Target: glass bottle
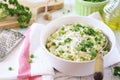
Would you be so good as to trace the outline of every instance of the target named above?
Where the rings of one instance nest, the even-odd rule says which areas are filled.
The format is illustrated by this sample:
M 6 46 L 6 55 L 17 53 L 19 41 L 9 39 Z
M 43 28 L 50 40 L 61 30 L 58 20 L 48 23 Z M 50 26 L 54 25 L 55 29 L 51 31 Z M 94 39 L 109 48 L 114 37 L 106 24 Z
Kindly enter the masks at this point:
M 110 2 L 104 7 L 103 12 L 104 12 L 103 17 L 104 21 L 111 29 L 115 30 L 119 30 L 120 32 L 120 0 L 110 0 Z

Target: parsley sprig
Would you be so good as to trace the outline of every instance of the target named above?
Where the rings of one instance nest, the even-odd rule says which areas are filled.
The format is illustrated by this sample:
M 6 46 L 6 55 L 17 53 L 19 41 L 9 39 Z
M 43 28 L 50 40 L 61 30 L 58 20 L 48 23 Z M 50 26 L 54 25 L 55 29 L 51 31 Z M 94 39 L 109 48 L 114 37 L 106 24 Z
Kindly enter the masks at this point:
M 17 20 L 19 24 L 19 27 L 22 28 L 26 28 L 28 24 L 29 23 L 32 16 L 32 14 L 28 7 L 24 6 L 21 4 L 16 0 L 3 0 L 3 2 L 0 2 L 0 9 L 2 9 L 4 13 L 4 14 L 8 15 L 9 14 L 11 16 L 17 16 Z M 9 5 L 13 6 L 11 7 L 7 6 Z

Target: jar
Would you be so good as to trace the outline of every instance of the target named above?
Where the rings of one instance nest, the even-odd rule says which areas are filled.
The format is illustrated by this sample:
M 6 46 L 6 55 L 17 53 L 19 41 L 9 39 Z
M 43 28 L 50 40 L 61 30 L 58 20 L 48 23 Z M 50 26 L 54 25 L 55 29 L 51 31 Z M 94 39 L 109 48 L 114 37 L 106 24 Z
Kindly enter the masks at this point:
M 104 22 L 112 29 L 115 30 L 120 30 L 120 0 L 112 0 L 104 7 L 103 12 L 104 12 L 103 17 Z

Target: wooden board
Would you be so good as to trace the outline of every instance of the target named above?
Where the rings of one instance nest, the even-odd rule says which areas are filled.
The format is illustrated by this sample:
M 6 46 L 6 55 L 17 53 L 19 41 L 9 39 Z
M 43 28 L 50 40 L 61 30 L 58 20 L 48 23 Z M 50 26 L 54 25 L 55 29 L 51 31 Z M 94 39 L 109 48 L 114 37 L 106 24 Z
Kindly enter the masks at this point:
M 44 12 L 45 8 L 45 0 L 44 0 L 41 2 L 31 2 L 27 0 L 18 0 L 19 2 L 25 6 L 28 6 L 30 9 L 32 13 L 32 17 L 29 24 L 30 25 L 37 19 L 37 15 L 42 12 Z M 18 28 L 18 23 L 16 19 L 18 18 L 14 17 L 7 17 L 7 18 L 0 20 L 0 29 L 7 28 Z M 48 9 L 49 11 L 54 10 L 54 11 L 59 9 L 63 8 L 64 4 L 64 0 L 60 0 L 54 1 L 56 0 L 51 0 L 49 4 L 48 5 Z

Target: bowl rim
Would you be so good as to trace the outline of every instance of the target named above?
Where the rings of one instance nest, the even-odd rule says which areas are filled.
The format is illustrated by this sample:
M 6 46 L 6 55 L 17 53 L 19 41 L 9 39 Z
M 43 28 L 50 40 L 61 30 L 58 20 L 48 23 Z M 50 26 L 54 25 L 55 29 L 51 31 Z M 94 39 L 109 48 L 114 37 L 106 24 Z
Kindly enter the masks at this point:
M 83 3 L 86 4 L 96 5 L 105 4 L 109 2 L 109 0 L 105 0 L 100 2 L 90 2 L 90 1 L 78 0 L 78 1 Z
M 111 28 L 106 25 L 106 24 L 101 21 L 91 17 L 86 16 L 72 15 L 67 15 L 69 16 L 64 16 L 59 18 L 52 21 L 46 25 L 47 27 L 52 24 L 53 24 L 57 21 L 61 21 L 59 20 L 66 18 L 74 17 L 77 18 L 75 17 L 79 18 L 83 18 L 92 19 L 100 23 L 101 24 L 105 25 L 105 26 L 111 33 L 114 38 L 114 43 L 112 42 L 110 42 L 114 44 L 111 45 L 111 47 L 110 51 L 103 57 L 110 55 L 110 54 L 113 50 L 116 44 L 116 40 L 115 35 Z M 74 63 L 78 64 L 76 63 L 88 63 L 96 61 L 95 60 L 95 57 L 93 60 L 83 61 L 78 62 L 76 61 L 69 60 L 62 58 L 56 56 L 50 52 L 49 51 L 46 47 L 44 43 L 43 38 L 40 39 L 42 39 L 41 42 L 42 47 L 45 52 L 50 55 L 57 59 L 67 62 Z M 45 31 L 43 31 L 43 33 L 44 35 Z M 43 35 L 41 36 L 44 37 Z

